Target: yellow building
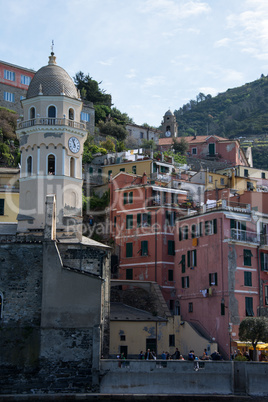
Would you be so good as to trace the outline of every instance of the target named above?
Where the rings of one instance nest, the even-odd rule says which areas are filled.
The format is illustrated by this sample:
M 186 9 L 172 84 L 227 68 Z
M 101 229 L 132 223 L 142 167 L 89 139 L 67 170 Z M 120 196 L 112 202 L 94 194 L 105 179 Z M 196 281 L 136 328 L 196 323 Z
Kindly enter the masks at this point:
M 4 168 L 0 168 L 0 222 L 17 222 L 17 217 L 19 210 L 19 176 L 20 170 L 16 168 L 6 168 L 2 167 Z

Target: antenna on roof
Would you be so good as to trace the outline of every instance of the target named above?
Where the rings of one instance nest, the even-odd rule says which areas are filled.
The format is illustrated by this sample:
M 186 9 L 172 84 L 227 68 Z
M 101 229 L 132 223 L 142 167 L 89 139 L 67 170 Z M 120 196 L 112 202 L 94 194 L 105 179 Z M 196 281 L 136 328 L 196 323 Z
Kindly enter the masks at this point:
M 52 54 L 53 53 L 54 41 L 55 40 L 52 40 L 51 49 Z

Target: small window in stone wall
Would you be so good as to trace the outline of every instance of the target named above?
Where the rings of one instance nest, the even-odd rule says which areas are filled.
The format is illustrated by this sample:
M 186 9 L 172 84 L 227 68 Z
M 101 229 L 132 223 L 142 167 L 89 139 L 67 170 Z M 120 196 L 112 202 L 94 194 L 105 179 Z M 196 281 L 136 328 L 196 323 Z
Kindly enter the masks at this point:
M 125 341 L 126 340 L 126 336 L 124 335 L 120 335 L 120 341 Z
M 169 337 L 169 347 L 174 347 L 175 345 L 175 335 L 174 334 L 170 334 Z

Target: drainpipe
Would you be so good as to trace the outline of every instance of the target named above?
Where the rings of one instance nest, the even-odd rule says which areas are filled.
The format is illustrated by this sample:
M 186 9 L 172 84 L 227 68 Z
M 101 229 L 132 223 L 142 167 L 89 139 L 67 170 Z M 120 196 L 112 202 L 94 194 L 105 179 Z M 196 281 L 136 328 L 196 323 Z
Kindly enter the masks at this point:
M 155 281 L 157 284 L 157 211 L 159 210 L 155 210 Z

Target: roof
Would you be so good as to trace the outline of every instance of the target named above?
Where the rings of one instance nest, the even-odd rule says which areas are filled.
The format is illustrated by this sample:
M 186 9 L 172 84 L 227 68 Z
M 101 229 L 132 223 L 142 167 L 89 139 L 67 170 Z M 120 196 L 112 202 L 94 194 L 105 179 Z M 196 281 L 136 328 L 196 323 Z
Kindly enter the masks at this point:
M 142 310 L 117 302 L 111 302 L 110 305 L 110 320 L 115 321 L 168 321 L 162 317 L 153 315 L 149 312 Z
M 41 93 L 45 96 L 55 96 L 59 95 L 64 94 L 69 97 L 73 98 L 78 99 L 78 94 L 77 90 L 73 81 L 67 72 L 61 67 L 56 64 L 56 58 L 52 52 L 51 54 L 48 65 L 43 67 L 38 70 L 31 81 L 28 89 L 26 98 L 32 98 L 37 96 Z
M 181 137 L 177 137 L 175 138 L 179 140 L 182 138 L 189 144 L 193 144 L 202 143 L 206 142 L 208 138 L 212 137 L 219 141 L 231 141 L 229 140 L 231 139 L 221 137 L 214 135 L 210 135 L 208 136 L 197 136 Z M 172 145 L 173 143 L 173 138 L 160 138 L 159 141 L 159 145 Z M 234 141 L 234 140 L 230 140 L 232 141 Z
M 65 237 L 62 237 L 58 239 L 60 243 L 73 244 L 79 244 L 87 246 L 97 247 L 99 248 L 110 249 L 110 246 L 107 245 L 96 241 L 90 238 L 83 236 L 82 237 L 82 241 L 75 237 L 73 238 L 69 237 L 63 238 Z

